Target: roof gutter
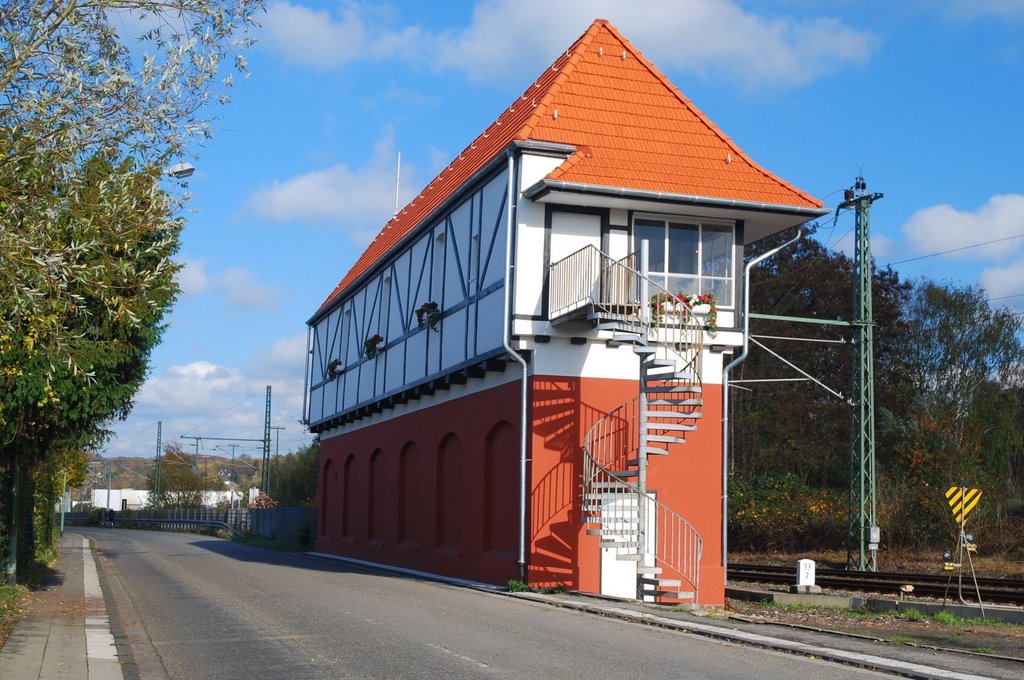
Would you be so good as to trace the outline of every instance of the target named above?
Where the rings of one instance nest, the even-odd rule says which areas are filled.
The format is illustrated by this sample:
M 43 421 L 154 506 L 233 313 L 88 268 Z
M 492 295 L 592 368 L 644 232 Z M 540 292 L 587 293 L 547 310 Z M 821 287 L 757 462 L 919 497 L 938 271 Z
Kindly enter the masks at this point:
M 543 179 L 524 191 L 524 197 L 535 200 L 555 191 L 571 193 L 596 195 L 614 198 L 622 198 L 690 205 L 714 208 L 727 208 L 801 216 L 810 219 L 830 214 L 830 210 L 818 207 L 788 205 L 686 194 L 646 190 Z
M 750 271 L 759 263 L 795 243 L 802 237 L 802 229 L 798 227 L 795 238 L 753 259 L 745 265 L 743 274 L 744 290 L 744 299 L 742 346 L 741 353 L 723 368 L 722 377 L 723 403 L 722 428 L 722 522 L 722 560 L 723 574 L 727 579 L 728 535 L 728 496 L 729 424 L 729 376 L 732 369 L 744 361 L 749 353 L 750 288 Z

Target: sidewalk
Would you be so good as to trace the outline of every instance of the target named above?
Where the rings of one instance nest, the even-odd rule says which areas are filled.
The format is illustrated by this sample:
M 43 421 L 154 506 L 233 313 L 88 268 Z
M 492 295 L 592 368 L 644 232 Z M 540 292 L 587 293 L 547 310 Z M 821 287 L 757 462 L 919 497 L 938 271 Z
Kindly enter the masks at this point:
M 105 600 L 99 583 L 95 560 L 87 539 L 78 534 L 65 533 L 59 541 L 60 555 L 52 575 L 30 596 L 35 600 L 26 616 L 18 622 L 10 637 L 0 650 L 0 677 L 4 680 L 84 680 L 122 680 L 124 676 L 112 633 Z

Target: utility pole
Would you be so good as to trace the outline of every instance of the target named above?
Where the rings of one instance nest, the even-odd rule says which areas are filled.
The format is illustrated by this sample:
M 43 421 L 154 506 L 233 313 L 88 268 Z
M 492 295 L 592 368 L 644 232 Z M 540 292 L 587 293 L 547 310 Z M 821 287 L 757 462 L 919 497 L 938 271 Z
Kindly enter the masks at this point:
M 198 461 L 199 442 L 203 440 L 230 441 L 248 441 L 261 442 L 263 451 L 263 464 L 260 485 L 260 490 L 269 494 L 269 474 L 271 433 L 271 388 L 270 384 L 266 388 L 266 398 L 264 428 L 264 435 L 262 439 L 256 439 L 232 437 L 179 436 L 183 439 L 191 439 L 195 441 L 196 455 Z M 199 467 L 196 465 L 197 473 Z
M 157 425 L 156 448 L 156 454 L 155 458 L 156 466 L 154 476 L 154 498 L 153 507 L 159 510 L 160 502 L 160 486 L 162 434 L 162 421 L 158 421 Z
M 263 466 L 260 490 L 269 496 L 270 463 L 270 441 L 271 419 L 271 385 L 266 385 L 266 397 L 265 420 L 263 447 Z
M 863 176 L 857 176 L 853 189 L 847 189 L 839 209 L 855 209 L 855 237 L 853 319 L 854 330 L 851 363 L 851 425 L 848 534 L 848 570 L 877 572 L 877 552 L 880 536 L 876 513 L 875 422 L 874 405 L 873 334 L 872 280 L 873 270 L 870 243 L 870 211 L 872 203 L 884 197 L 882 193 L 868 193 Z
M 286 429 L 284 426 L 272 426 L 269 428 L 276 431 L 276 440 L 274 462 L 274 468 L 275 476 L 278 476 L 277 481 L 279 484 L 279 445 L 280 431 Z

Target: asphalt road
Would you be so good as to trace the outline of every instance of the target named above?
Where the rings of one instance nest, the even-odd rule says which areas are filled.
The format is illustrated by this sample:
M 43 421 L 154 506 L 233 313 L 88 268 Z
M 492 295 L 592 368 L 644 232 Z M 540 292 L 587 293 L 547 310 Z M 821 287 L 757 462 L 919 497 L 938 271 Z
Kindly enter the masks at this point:
M 266 550 L 203 536 L 115 529 L 80 531 L 99 542 L 101 565 L 118 607 L 141 678 L 209 679 L 472 678 L 755 678 L 765 680 L 810 677 L 818 679 L 883 677 L 876 673 L 551 607 L 469 589 L 358 568 L 347 564 Z

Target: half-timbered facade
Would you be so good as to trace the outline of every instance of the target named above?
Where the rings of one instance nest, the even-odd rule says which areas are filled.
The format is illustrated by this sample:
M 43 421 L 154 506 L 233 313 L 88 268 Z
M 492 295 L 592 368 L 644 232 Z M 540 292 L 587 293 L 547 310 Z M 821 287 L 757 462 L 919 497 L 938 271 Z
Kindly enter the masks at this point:
M 722 371 L 741 342 L 743 246 L 823 214 L 821 203 L 755 164 L 607 22 L 599 20 L 385 227 L 310 320 L 307 420 L 322 442 L 317 550 L 499 584 L 513 578 L 606 594 L 708 604 L 724 602 L 722 527 Z M 699 307 L 710 295 L 713 310 Z

